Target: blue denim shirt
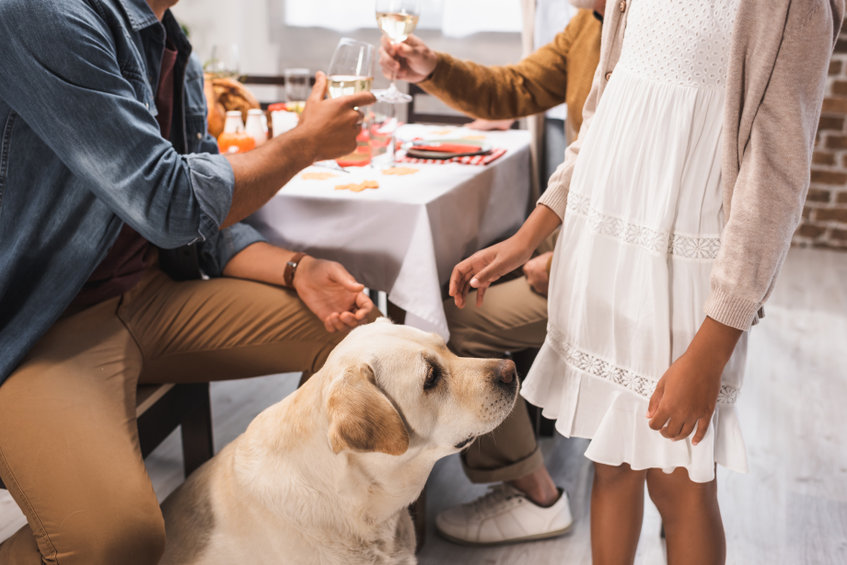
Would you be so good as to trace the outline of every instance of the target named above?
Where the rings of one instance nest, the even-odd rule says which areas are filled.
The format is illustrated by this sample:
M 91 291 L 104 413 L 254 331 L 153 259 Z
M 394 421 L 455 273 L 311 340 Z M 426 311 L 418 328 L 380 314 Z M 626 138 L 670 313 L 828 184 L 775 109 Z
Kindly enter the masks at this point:
M 160 23 L 144 0 L 0 0 L 0 384 L 5 380 L 29 350 L 65 310 L 114 241 L 125 222 L 158 248 L 171 249 L 199 242 L 202 270 L 216 277 L 234 254 L 262 237 L 244 223 L 220 231 L 231 204 L 234 181 L 232 169 L 206 131 L 202 70 L 194 60 L 186 60 L 191 48 L 169 11 Z M 167 31 L 183 56 L 185 75 L 182 103 L 177 102 L 171 140 L 161 138 L 154 98 Z

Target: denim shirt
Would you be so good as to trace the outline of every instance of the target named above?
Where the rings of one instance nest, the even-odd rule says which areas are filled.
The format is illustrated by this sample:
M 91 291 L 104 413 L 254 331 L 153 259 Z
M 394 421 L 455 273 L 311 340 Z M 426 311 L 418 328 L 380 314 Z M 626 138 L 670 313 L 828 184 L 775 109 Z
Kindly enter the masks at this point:
M 0 0 L 0 385 L 63 312 L 112 245 L 125 222 L 159 248 L 172 249 L 199 243 L 201 267 L 209 276 L 218 276 L 233 255 L 262 237 L 243 223 L 220 231 L 231 204 L 234 182 L 232 168 L 207 132 L 202 71 L 196 61 L 187 59 L 191 48 L 169 11 L 160 23 L 144 0 Z M 171 140 L 161 138 L 154 98 L 167 30 L 182 56 L 185 73 L 183 94 L 176 104 Z

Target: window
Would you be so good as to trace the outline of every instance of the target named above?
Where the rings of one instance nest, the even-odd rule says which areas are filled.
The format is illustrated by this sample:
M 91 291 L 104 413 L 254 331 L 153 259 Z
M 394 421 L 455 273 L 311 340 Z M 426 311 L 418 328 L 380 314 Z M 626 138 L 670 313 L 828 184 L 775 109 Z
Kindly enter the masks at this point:
M 521 9 L 520 0 L 424 0 L 419 29 L 440 30 L 445 36 L 464 36 L 479 32 L 521 32 Z M 376 28 L 373 10 L 373 0 L 325 0 L 308 2 L 303 0 L 286 0 L 283 15 L 285 25 L 293 27 L 319 27 L 344 32 L 360 29 Z

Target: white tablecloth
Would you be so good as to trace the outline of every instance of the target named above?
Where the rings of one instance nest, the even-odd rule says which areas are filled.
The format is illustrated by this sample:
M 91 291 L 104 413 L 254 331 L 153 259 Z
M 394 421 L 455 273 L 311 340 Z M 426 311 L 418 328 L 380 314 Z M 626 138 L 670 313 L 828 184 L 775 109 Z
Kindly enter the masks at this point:
M 275 197 L 248 220 L 271 242 L 290 249 L 305 251 L 315 256 L 339 261 L 361 282 L 370 288 L 385 291 L 389 300 L 406 311 L 406 323 L 449 338 L 442 302 L 442 291 L 455 264 L 478 249 L 515 231 L 525 217 L 529 195 L 530 164 L 528 131 L 510 130 L 483 133 L 491 147 L 508 149 L 507 153 L 489 165 L 481 166 L 459 164 L 411 165 L 420 172 L 404 176 L 388 176 L 371 167 L 352 167 L 326 180 L 303 179 L 304 172 L 333 172 L 327 168 L 310 167 L 282 187 Z M 453 138 L 482 133 L 461 128 L 406 125 L 397 133 L 400 139 L 444 137 Z M 356 192 L 335 189 L 336 185 L 363 181 L 377 179 L 380 188 Z

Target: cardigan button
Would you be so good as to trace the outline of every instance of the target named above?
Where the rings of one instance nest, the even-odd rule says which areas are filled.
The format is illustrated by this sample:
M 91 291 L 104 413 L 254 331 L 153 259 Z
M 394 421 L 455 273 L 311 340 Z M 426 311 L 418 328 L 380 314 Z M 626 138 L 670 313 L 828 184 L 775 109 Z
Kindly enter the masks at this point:
M 621 0 L 619 3 L 619 10 L 621 13 L 625 12 L 627 4 L 626 0 Z
M 605 73 L 605 80 L 608 81 L 609 81 L 612 75 L 612 71 L 609 71 Z

